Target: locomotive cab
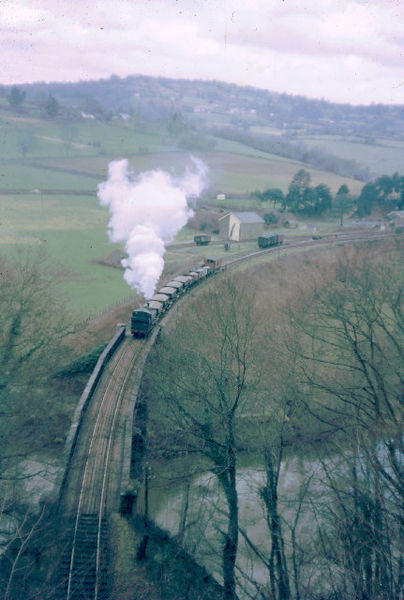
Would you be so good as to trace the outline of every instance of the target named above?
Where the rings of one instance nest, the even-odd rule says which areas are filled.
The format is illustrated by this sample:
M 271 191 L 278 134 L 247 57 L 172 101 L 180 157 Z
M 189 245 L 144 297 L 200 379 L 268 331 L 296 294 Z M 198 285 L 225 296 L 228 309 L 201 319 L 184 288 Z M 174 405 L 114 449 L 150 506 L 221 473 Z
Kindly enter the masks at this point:
M 143 308 L 134 310 L 132 313 L 131 322 L 131 332 L 134 337 L 147 337 L 150 333 L 154 326 L 156 318 L 156 311 L 148 308 L 143 307 Z

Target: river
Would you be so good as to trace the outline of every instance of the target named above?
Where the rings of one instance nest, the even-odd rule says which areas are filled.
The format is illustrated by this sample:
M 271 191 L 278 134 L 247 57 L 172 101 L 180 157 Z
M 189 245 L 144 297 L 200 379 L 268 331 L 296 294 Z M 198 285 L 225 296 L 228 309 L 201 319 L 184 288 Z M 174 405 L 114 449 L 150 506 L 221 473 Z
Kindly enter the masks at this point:
M 221 561 L 220 557 L 222 537 L 226 524 L 225 512 L 226 508 L 225 498 L 218 486 L 216 477 L 207 468 L 203 461 L 191 456 L 167 461 L 159 461 L 151 466 L 149 482 L 149 510 L 151 518 L 161 527 L 180 539 L 189 552 L 221 583 Z M 305 577 L 312 582 L 321 574 L 320 565 L 313 559 L 312 532 L 315 525 L 312 507 L 314 502 L 318 505 L 325 496 L 325 485 L 320 481 L 321 461 L 292 455 L 282 463 L 279 481 L 279 507 L 283 521 L 287 556 L 292 557 L 291 530 L 295 525 L 299 535 L 299 544 L 304 546 L 304 550 L 297 550 L 297 557 L 305 571 Z M 257 457 L 244 455 L 239 462 L 237 484 L 240 528 L 253 543 L 257 551 L 252 550 L 244 536 L 240 534 L 237 566 L 238 576 L 240 580 L 239 595 L 245 597 L 241 589 L 245 586 L 251 590 L 251 580 L 264 586 L 268 580 L 268 571 L 262 560 L 258 559 L 259 554 L 267 558 L 269 554 L 269 533 L 266 521 L 264 505 L 259 493 L 265 482 L 265 472 Z M 297 508 L 304 490 L 305 494 L 301 504 L 301 512 L 296 523 Z

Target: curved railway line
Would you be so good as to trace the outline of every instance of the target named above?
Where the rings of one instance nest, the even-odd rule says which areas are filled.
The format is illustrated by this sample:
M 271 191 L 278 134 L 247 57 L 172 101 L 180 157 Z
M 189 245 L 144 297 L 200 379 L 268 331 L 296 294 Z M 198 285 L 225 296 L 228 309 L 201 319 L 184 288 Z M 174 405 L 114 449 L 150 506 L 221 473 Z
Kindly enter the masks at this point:
M 119 507 L 120 495 L 122 485 L 123 459 L 122 441 L 131 422 L 129 416 L 132 391 L 138 388 L 147 352 L 151 345 L 151 340 L 132 340 L 127 338 L 115 352 L 106 367 L 86 410 L 83 415 L 77 440 L 71 460 L 60 500 L 60 510 L 67 520 L 69 541 L 67 550 L 64 554 L 62 562 L 63 595 L 58 596 L 67 600 L 101 599 L 107 597 L 107 589 L 105 578 L 105 564 L 107 525 L 107 516 Z
M 108 527 L 107 517 L 119 508 L 124 475 L 125 443 L 132 434 L 132 416 L 145 362 L 158 334 L 158 326 L 149 339 L 138 340 L 127 337 L 113 354 L 106 366 L 80 421 L 78 434 L 65 477 L 60 499 L 60 509 L 65 521 L 68 533 L 66 547 L 62 557 L 61 575 L 57 598 L 67 600 L 103 600 L 109 597 L 106 566 Z M 295 239 L 284 246 L 289 248 L 358 242 L 386 237 L 384 233 L 358 233 L 324 237 L 320 240 Z M 279 251 L 280 246 L 253 252 L 226 262 L 226 268 L 263 255 Z
M 82 515 L 96 515 L 97 536 L 96 536 L 94 568 L 89 572 L 91 586 L 93 573 L 94 575 L 94 599 L 98 598 L 100 588 L 101 556 L 101 544 L 106 494 L 106 481 L 117 416 L 122 396 L 135 359 L 126 343 L 117 351 L 110 367 L 111 372 L 99 402 L 92 404 L 98 410 L 86 458 L 81 466 L 82 475 L 79 479 L 80 483 L 80 488 L 74 525 L 73 541 L 67 583 L 67 600 L 77 595 L 76 575 L 79 570 L 79 582 L 88 588 L 88 582 L 80 576 L 80 564 L 76 567 L 76 555 L 78 544 L 80 526 L 83 522 Z M 90 522 L 83 520 L 87 527 Z

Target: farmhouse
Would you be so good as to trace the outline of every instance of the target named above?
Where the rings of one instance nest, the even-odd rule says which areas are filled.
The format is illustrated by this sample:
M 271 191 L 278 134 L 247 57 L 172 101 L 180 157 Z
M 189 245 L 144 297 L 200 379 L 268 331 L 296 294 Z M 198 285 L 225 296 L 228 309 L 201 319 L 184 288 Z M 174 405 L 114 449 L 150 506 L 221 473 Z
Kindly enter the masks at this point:
M 264 232 L 264 220 L 254 212 L 231 212 L 219 218 L 219 233 L 221 238 L 236 241 L 242 241 L 250 239 L 255 239 Z

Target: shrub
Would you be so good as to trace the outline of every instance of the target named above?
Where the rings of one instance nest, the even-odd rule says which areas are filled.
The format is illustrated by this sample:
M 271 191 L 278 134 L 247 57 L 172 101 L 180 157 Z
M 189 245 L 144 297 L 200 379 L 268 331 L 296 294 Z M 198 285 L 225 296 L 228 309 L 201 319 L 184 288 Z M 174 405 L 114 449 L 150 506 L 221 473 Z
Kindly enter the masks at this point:
M 194 215 L 188 222 L 187 226 L 192 229 L 202 231 L 212 231 L 213 228 L 217 228 L 218 216 L 216 213 L 208 211 L 197 211 Z
M 266 225 L 270 225 L 275 224 L 278 222 L 279 218 L 275 213 L 269 212 L 271 213 L 265 213 L 263 216 L 264 220 Z
M 77 359 L 64 367 L 58 371 L 55 375 L 58 377 L 72 377 L 83 374 L 91 373 L 95 366 L 99 357 L 104 349 L 105 345 L 103 345 L 96 348 L 89 353 L 81 356 Z

